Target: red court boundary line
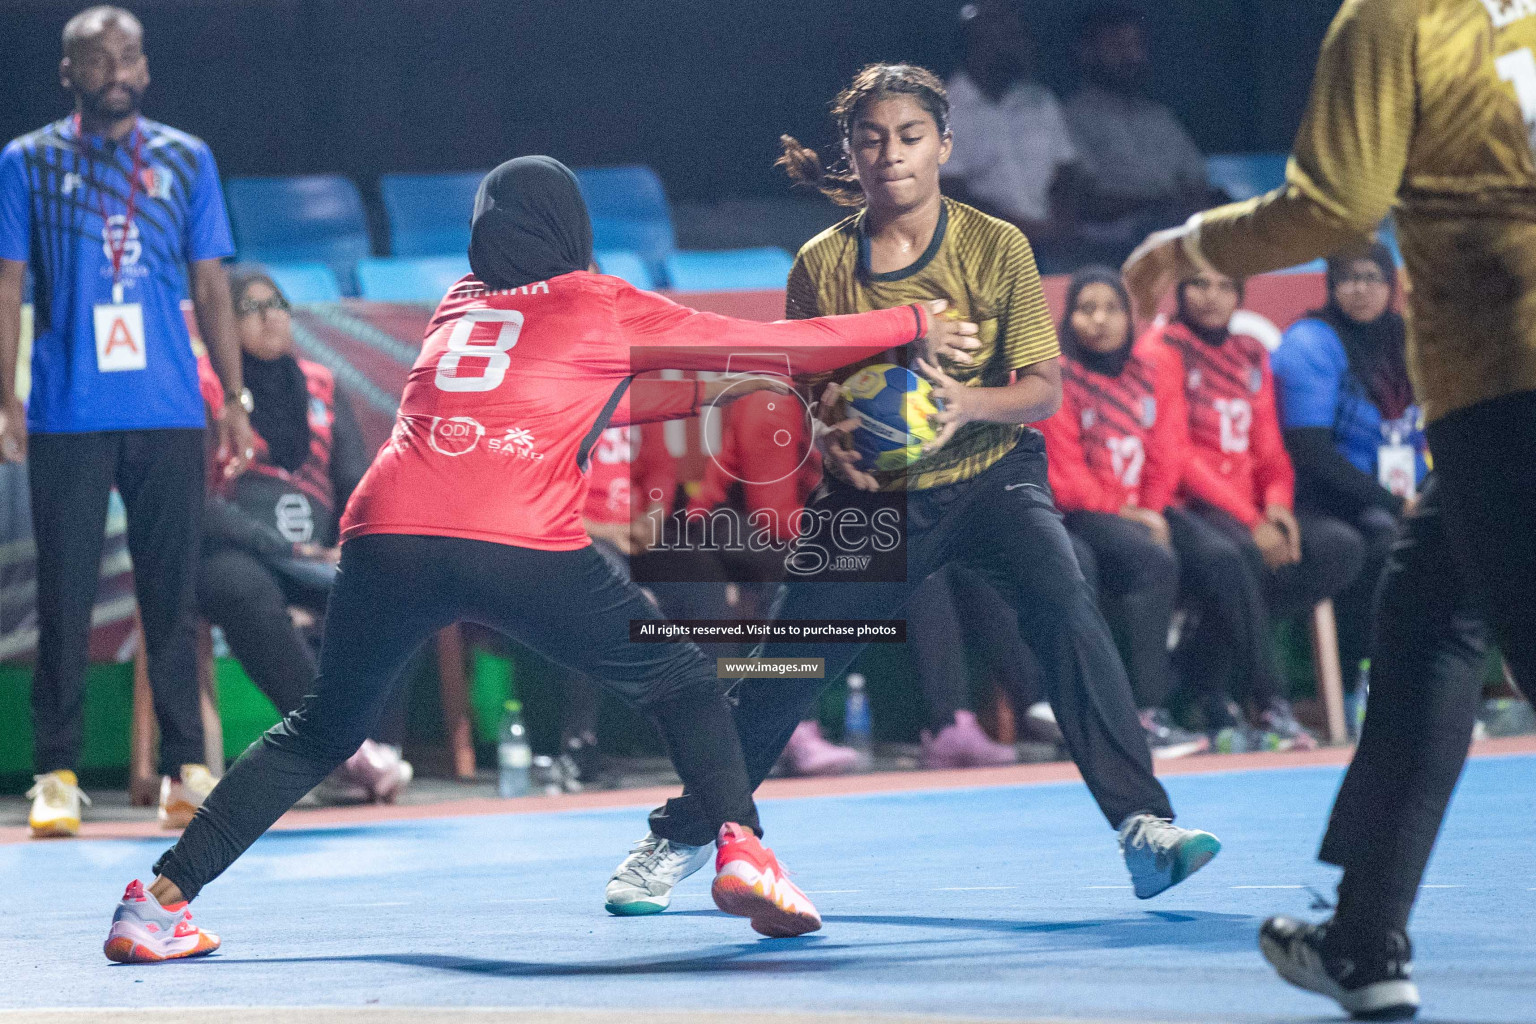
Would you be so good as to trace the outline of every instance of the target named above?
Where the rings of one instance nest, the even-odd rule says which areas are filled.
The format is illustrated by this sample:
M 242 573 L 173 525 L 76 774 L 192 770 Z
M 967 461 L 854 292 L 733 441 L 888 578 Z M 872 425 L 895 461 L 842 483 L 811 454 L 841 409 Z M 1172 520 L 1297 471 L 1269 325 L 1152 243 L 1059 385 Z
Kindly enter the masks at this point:
M 557 798 L 531 797 L 512 799 L 476 798 L 415 805 L 377 805 L 296 810 L 284 815 L 273 828 L 285 830 L 351 826 L 362 824 L 469 816 L 577 811 L 626 807 L 649 808 L 678 793 L 675 786 L 581 793 Z M 759 791 L 760 800 L 988 788 L 1080 781 L 1081 775 L 1070 761 L 979 769 L 914 772 L 890 772 L 829 778 L 769 780 Z M 1166 776 L 1346 765 L 1354 751 L 1348 746 L 1301 752 L 1202 755 L 1156 763 L 1159 776 Z M 79 839 L 115 839 L 172 838 L 172 834 L 151 820 L 138 822 L 84 822 Z M 1479 758 L 1536 754 L 1536 735 L 1482 741 L 1473 745 L 1470 757 Z M 0 827 L 0 846 L 32 841 L 26 826 Z

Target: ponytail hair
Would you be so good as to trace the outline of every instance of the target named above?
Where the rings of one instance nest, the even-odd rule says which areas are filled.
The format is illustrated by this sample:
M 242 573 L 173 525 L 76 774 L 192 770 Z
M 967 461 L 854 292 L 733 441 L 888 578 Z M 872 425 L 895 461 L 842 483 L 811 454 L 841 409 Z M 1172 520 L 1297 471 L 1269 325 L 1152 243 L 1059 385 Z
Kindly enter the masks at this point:
M 950 135 L 950 108 L 945 86 L 933 72 L 913 64 L 869 64 L 856 74 L 851 83 L 832 101 L 831 114 L 839 134 L 841 156 L 827 167 L 817 152 L 788 134 L 780 137 L 781 153 L 774 166 L 783 167 L 794 184 L 815 188 L 838 205 L 856 207 L 863 205 L 864 195 L 849 161 L 853 125 L 860 111 L 868 102 L 896 95 L 910 95 L 931 115 L 941 136 Z

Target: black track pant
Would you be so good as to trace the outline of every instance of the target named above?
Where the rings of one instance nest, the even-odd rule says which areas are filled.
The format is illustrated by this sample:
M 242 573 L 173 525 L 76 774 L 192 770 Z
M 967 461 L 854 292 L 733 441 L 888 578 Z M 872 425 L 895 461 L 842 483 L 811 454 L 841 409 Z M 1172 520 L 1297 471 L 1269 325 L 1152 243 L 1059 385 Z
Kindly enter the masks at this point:
M 28 474 L 37 563 L 38 657 L 31 691 L 37 772 L 77 768 L 82 740 L 83 687 L 110 493 L 115 485 L 127 510 L 127 534 L 160 739 L 160 772 L 174 776 L 182 765 L 204 761 L 204 737 L 198 709 L 196 662 L 196 617 L 193 582 L 201 532 L 205 466 L 204 431 L 197 428 L 34 435 L 29 439 Z
M 652 716 L 689 791 L 699 794 L 700 819 L 715 829 L 728 820 L 759 828 L 739 743 L 713 667 L 693 645 L 679 642 L 639 644 L 629 642 L 629 620 L 660 618 L 656 609 L 591 547 L 570 551 L 543 551 L 457 538 L 370 534 L 344 544 L 340 577 L 331 597 L 314 694 L 248 748 L 215 788 L 179 841 L 154 867 L 191 898 L 250 846 L 272 823 L 357 749 L 377 721 L 404 663 L 422 642 L 456 620 L 471 621 L 505 633 L 559 664 L 597 679 Z
M 1166 515 L 1181 564 L 1184 586 L 1201 616 L 1194 633 L 1183 641 L 1179 654 L 1184 677 L 1207 697 L 1224 693 L 1229 685 L 1235 698 L 1259 708 L 1283 694 L 1271 631 L 1272 618 L 1293 615 L 1343 591 L 1358 577 L 1364 557 L 1364 543 L 1355 529 L 1336 519 L 1304 512 L 1298 514 L 1302 552 L 1301 562 L 1271 570 L 1266 567 L 1248 528 L 1224 511 L 1202 505 L 1192 509 L 1169 509 Z
M 1172 671 L 1168 651 L 1168 631 L 1179 593 L 1179 562 L 1176 553 L 1154 542 L 1147 527 L 1115 514 L 1079 512 L 1066 516 L 1066 528 L 1092 550 L 1098 570 L 1100 600 L 1110 618 L 1120 629 L 1126 645 L 1127 672 L 1139 708 L 1163 707 L 1172 688 Z
M 786 585 L 774 617 L 778 619 L 884 619 L 896 616 L 922 581 L 949 562 L 960 561 L 995 588 L 1017 615 L 1021 634 L 1040 665 L 1046 691 L 1070 750 L 1100 808 L 1113 826 L 1139 811 L 1173 817 L 1167 795 L 1152 773 L 1150 754 L 1117 650 L 1074 556 L 1072 545 L 1045 483 L 1045 455 L 1028 437 L 1016 449 L 973 480 L 898 496 L 906 530 L 900 570 L 873 579 L 854 577 L 833 582 L 795 580 Z M 825 679 L 744 679 L 735 689 L 735 717 L 753 786 L 760 783 L 827 682 L 842 675 L 861 649 L 858 644 L 768 643 L 757 652 L 763 657 L 825 658 Z M 707 816 L 690 790 L 652 813 L 651 824 L 657 835 L 694 846 L 711 840 Z M 841 487 L 820 492 L 808 507 L 826 523 L 854 508 L 869 514 L 894 507 L 891 494 L 869 494 Z M 801 547 L 833 540 L 835 529 L 814 538 L 801 537 Z
M 1338 918 L 1342 929 L 1352 933 L 1405 927 L 1421 879 L 1467 753 L 1481 691 L 1485 636 L 1481 625 L 1484 613 L 1517 680 L 1536 680 L 1536 405 L 1536 392 L 1524 392 L 1475 405 L 1432 424 L 1428 433 L 1437 471 L 1393 552 L 1379 598 L 1369 700 L 1360 743 L 1336 802 L 1319 857 L 1343 868 Z

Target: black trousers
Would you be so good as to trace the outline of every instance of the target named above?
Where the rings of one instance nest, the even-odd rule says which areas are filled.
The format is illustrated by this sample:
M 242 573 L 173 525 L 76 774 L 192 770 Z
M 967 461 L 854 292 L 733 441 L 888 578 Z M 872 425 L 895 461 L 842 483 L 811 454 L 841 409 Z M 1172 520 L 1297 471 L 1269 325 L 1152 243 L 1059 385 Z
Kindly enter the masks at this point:
M 32 435 L 29 440 L 28 475 L 37 563 L 38 654 L 32 689 L 34 760 L 38 772 L 77 768 L 82 741 L 84 680 L 110 493 L 115 485 L 126 507 L 127 534 L 160 739 L 160 772 L 175 775 L 183 764 L 202 763 L 205 755 L 198 703 L 193 582 L 201 529 L 205 467 L 204 431 L 192 429 Z
M 1373 625 L 1372 618 L 1376 597 L 1400 528 L 1399 519 L 1385 509 L 1371 506 L 1352 517 L 1340 517 L 1359 533 L 1363 542 L 1363 567 L 1354 581 L 1334 597 L 1337 618 L 1340 661 L 1346 686 L 1354 685 L 1362 661 L 1370 655 Z
M 1357 531 L 1339 520 L 1303 511 L 1297 514 L 1301 535 L 1301 561 L 1278 569 L 1268 569 L 1247 527 L 1225 512 L 1202 504 L 1188 509 L 1169 509 L 1166 515 L 1182 568 L 1183 585 L 1199 613 L 1199 624 L 1181 644 L 1179 659 L 1183 677 L 1197 693 L 1210 697 L 1230 692 L 1240 701 L 1260 708 L 1283 693 L 1271 629 L 1272 618 L 1297 614 L 1343 591 L 1360 575 L 1365 545 Z
M 1001 594 L 1017 616 L 1020 633 L 1040 664 L 1046 691 L 1071 752 L 1100 808 L 1113 826 L 1139 811 L 1173 817 L 1167 795 L 1152 773 L 1150 754 L 1117 650 L 1074 557 L 1072 545 L 1046 485 L 1045 454 L 1037 439 L 1029 438 L 978 477 L 963 483 L 903 494 L 870 494 L 839 486 L 819 492 L 807 507 L 830 523 L 850 509 L 873 515 L 901 501 L 906 543 L 894 553 L 904 572 L 879 572 L 879 577 L 793 580 L 784 586 L 775 619 L 883 619 L 895 616 L 923 581 L 951 561 L 965 564 Z M 735 687 L 735 717 L 753 787 L 765 778 L 795 728 L 829 680 L 841 677 L 861 649 L 858 644 L 776 642 L 759 647 L 760 657 L 825 658 L 825 679 L 744 679 Z M 700 846 L 712 838 L 700 803 L 690 789 L 650 816 L 657 835 Z
M 205 550 L 199 561 L 196 582 L 198 610 L 207 621 L 220 627 L 233 655 L 260 690 L 270 699 L 280 715 L 295 710 L 312 688 L 319 667 L 310 641 L 294 625 L 287 608 L 295 605 L 324 616 L 330 589 L 304 584 L 275 570 L 247 551 L 231 548 Z M 404 694 L 397 692 L 371 737 L 382 742 L 402 745 L 405 731 Z
M 1337 919 L 1348 933 L 1405 927 L 1430 854 L 1467 753 L 1481 691 L 1486 618 L 1517 680 L 1536 679 L 1536 444 L 1536 392 L 1522 392 L 1476 405 L 1436 421 L 1428 431 L 1437 471 L 1392 553 L 1378 604 L 1369 700 L 1360 743 L 1336 802 L 1319 857 L 1344 868 Z
M 252 844 L 272 823 L 357 749 L 377 721 L 406 660 L 423 641 L 454 621 L 471 621 L 505 633 L 561 665 L 591 676 L 652 716 L 689 791 L 697 794 L 701 819 L 716 828 L 728 821 L 759 828 L 739 742 L 713 667 L 691 643 L 629 643 L 629 620 L 661 618 L 655 607 L 590 547 L 569 551 L 543 551 L 457 538 L 370 534 L 344 544 L 340 576 L 331 597 L 315 692 L 243 753 L 202 806 L 181 838 L 153 867 L 192 898 Z
M 908 637 L 925 706 L 926 726 L 934 735 L 954 722 L 957 711 L 972 708 L 971 671 L 998 681 L 1016 707 L 1025 708 L 1042 698 L 1038 670 L 1033 655 L 1020 639 L 1017 616 L 998 592 L 973 570 L 952 562 L 920 584 L 904 608 Z
M 1115 514 L 1077 512 L 1065 517 L 1068 530 L 1094 552 L 1100 601 L 1111 621 L 1120 628 L 1126 647 L 1126 666 L 1137 705 L 1142 708 L 1163 707 L 1172 688 L 1172 670 L 1168 650 L 1168 631 L 1179 593 L 1179 559 L 1174 552 L 1154 542 L 1147 527 Z

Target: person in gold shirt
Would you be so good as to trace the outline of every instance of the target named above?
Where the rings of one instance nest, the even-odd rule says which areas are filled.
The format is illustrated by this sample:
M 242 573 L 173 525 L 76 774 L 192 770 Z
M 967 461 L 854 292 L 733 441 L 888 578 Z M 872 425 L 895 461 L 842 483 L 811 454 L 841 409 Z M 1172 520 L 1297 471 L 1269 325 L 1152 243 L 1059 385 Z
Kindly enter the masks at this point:
M 1061 730 L 1092 794 L 1118 836 L 1137 896 L 1146 899 L 1182 881 L 1214 857 L 1221 845 L 1212 834 L 1175 826 L 1167 794 L 1157 780 L 1124 668 L 1051 498 L 1042 436 L 1028 425 L 1052 414 L 1061 403 L 1057 340 L 1029 244 L 1019 229 L 940 195 L 939 167 L 949 155 L 948 105 L 943 86 L 930 71 L 906 65 L 871 65 L 836 99 L 834 114 L 850 169 L 826 173 L 815 153 L 786 138 L 783 162 L 793 175 L 861 210 L 804 245 L 789 275 L 786 310 L 790 319 L 889 308 L 919 299 L 948 301 L 950 313 L 978 328 L 971 343 L 911 352 L 916 366 L 932 380 L 939 434 L 905 471 L 862 466 L 846 442 L 852 420 L 835 424 L 835 387 L 822 378 L 801 381 L 810 395 L 822 395 L 826 478 L 809 502 L 773 619 L 785 623 L 892 619 L 924 580 L 948 563 L 964 564 L 982 576 L 1016 612 L 1021 635 L 1035 655 Z M 863 644 L 808 638 L 768 642 L 757 657 L 824 661 L 817 678 L 746 678 L 737 687 L 734 717 L 754 783 L 763 780 L 802 717 L 830 681 L 844 674 Z M 621 904 L 625 886 L 651 905 L 700 864 L 696 851 L 712 837 L 694 796 L 686 792 L 651 815 L 651 831 L 610 882 L 609 909 Z M 870 553 L 867 568 L 846 569 L 838 556 L 849 551 Z M 867 362 L 905 362 L 907 353 L 894 349 Z M 884 524 L 895 543 L 882 547 L 876 535 Z
M 1198 214 L 1185 226 L 1151 236 L 1127 261 L 1124 277 L 1144 310 L 1151 311 L 1173 281 L 1206 264 L 1232 275 L 1249 275 L 1324 256 L 1362 240 L 1389 211 L 1396 215 L 1408 281 L 1408 366 L 1427 420 L 1436 473 L 1404 527 L 1379 598 L 1369 700 L 1362 740 L 1335 805 L 1320 857 L 1344 868 L 1335 915 L 1320 926 L 1274 917 L 1260 933 L 1264 953 L 1289 982 L 1331 996 L 1354 1014 L 1411 1016 L 1418 1006 L 1406 926 L 1420 880 L 1466 755 L 1481 687 L 1484 612 L 1517 679 L 1536 679 L 1536 357 L 1536 4 L 1528 0 L 1345 0 L 1323 43 L 1313 88 L 1282 187 L 1262 197 Z

